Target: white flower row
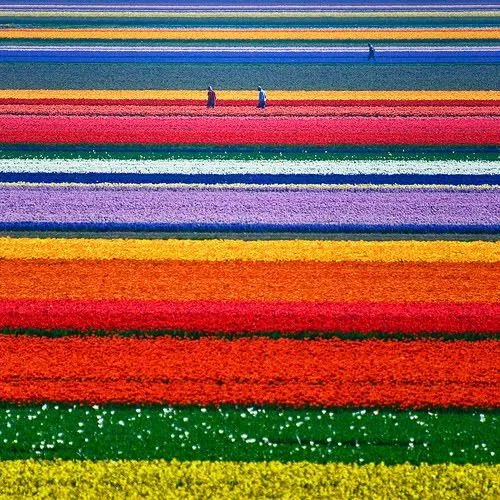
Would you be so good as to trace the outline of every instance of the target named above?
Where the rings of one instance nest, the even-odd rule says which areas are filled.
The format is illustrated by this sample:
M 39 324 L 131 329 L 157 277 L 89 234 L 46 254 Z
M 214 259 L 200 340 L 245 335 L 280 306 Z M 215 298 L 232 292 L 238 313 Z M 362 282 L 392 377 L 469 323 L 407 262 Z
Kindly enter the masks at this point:
M 119 160 L 97 159 L 0 159 L 0 172 L 61 173 L 137 173 L 160 174 L 462 174 L 466 175 L 481 174 L 500 174 L 500 161 L 466 161 L 450 160 L 436 161 L 414 160 L 364 160 L 332 161 L 248 160 Z

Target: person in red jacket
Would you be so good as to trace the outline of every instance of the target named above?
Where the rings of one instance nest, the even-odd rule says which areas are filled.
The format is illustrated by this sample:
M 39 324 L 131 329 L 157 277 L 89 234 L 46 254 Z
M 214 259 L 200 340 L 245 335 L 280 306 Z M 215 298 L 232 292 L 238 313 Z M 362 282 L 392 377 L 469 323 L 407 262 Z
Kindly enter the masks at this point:
M 207 108 L 215 108 L 216 102 L 216 94 L 211 85 L 208 88 L 208 93 Z

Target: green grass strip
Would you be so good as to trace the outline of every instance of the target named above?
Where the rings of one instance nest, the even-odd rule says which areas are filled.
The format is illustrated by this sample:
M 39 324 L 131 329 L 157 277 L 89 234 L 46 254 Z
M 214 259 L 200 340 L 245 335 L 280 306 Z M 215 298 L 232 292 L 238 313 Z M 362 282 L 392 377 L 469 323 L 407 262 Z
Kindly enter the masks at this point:
M 41 17 L 36 15 L 30 16 L 0 16 L 0 26 L 4 27 L 29 28 L 54 28 L 58 29 L 71 28 L 163 28 L 230 28 L 235 29 L 278 28 L 298 28 L 302 29 L 319 28 L 380 28 L 384 29 L 413 28 L 465 28 L 494 27 L 498 26 L 498 18 L 493 16 L 457 17 L 443 15 L 439 16 L 399 17 L 361 17 L 353 15 L 342 17 L 331 17 L 319 14 L 314 17 L 289 14 L 285 16 L 275 17 L 248 16 L 233 17 L 218 13 L 212 17 L 156 17 L 127 16 L 119 17 L 106 17 L 94 16 L 90 13 L 85 18 L 64 16 Z
M 499 411 L 471 410 L 396 411 L 389 409 L 287 409 L 272 407 L 253 407 L 223 406 L 219 408 L 152 406 L 98 405 L 90 406 L 51 404 L 20 406 L 4 403 L 0 408 L 0 459 L 107 459 L 155 459 L 260 461 L 264 460 L 361 463 L 382 462 L 387 464 L 414 463 L 498 463 L 500 444 L 498 430 L 500 415 Z
M 118 64 L 100 63 L 88 63 L 0 62 L 1 85 L 3 89 L 159 89 L 200 89 L 211 83 L 216 89 L 245 89 L 260 84 L 266 88 L 270 102 L 272 101 L 272 89 L 294 90 L 402 90 L 493 90 L 498 88 L 498 65 L 494 63 L 397 63 L 385 64 L 303 63 L 299 64 L 279 63 L 268 64 L 248 63 L 211 63 L 207 64 L 191 63 L 162 63 L 122 62 Z
M 279 331 L 245 332 L 212 332 L 177 330 L 153 330 L 149 331 L 137 330 L 93 330 L 59 329 L 11 328 L 0 328 L 0 335 L 7 335 L 55 338 L 78 336 L 84 337 L 88 336 L 107 337 L 111 336 L 128 337 L 161 337 L 165 336 L 183 339 L 197 339 L 208 337 L 230 340 L 240 338 L 266 338 L 275 339 L 284 338 L 300 340 L 307 339 L 331 339 L 335 338 L 349 340 L 368 340 L 373 339 L 388 340 L 411 341 L 415 339 L 438 339 L 442 341 L 454 341 L 459 340 L 478 341 L 488 339 L 500 340 L 500 332 L 491 333 L 471 332 L 453 334 L 438 332 L 408 333 L 402 332 L 396 333 L 374 332 L 365 333 L 357 332 L 343 332 L 337 331 L 327 332 L 307 331 L 283 333 Z
M 404 240 L 419 241 L 443 240 L 450 241 L 500 241 L 500 234 L 486 233 L 423 233 L 419 234 L 413 233 L 303 233 L 289 232 L 285 233 L 273 232 L 266 233 L 258 232 L 204 232 L 189 231 L 185 232 L 168 232 L 168 238 L 175 239 L 201 240 L 220 239 L 242 240 L 247 241 L 292 240 L 300 239 L 305 240 L 323 240 L 342 241 L 346 240 L 369 241 L 400 241 Z M 0 231 L 0 237 L 25 238 L 81 238 L 114 239 L 118 238 L 127 239 L 165 239 L 165 233 L 145 231 L 141 232 L 127 231 L 94 232 L 62 231 L 13 231 Z
M 173 145 L 161 146 L 151 146 L 129 145 L 119 146 L 107 145 L 103 146 L 83 145 L 79 146 L 49 145 L 45 146 L 21 144 L 22 145 L 0 145 L 0 159 L 14 158 L 33 159 L 101 159 L 142 160 L 174 160 L 178 159 L 197 160 L 275 160 L 304 161 L 321 160 L 326 161 L 365 160 L 397 160 L 416 161 L 420 160 L 435 161 L 443 160 L 474 161 L 498 161 L 498 153 L 495 147 L 430 147 L 364 146 L 300 147 L 274 146 L 177 146 Z

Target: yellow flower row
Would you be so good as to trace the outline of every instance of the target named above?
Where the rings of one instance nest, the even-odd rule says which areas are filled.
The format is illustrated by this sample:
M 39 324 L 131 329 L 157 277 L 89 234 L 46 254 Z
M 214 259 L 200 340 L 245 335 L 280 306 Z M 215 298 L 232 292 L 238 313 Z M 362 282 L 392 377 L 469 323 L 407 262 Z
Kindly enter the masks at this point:
M 0 39 L 75 39 L 158 40 L 321 40 L 325 41 L 340 40 L 462 40 L 500 39 L 500 30 L 492 28 L 466 28 L 462 29 L 450 28 L 426 29 L 259 29 L 135 29 L 55 29 L 35 29 L 13 28 L 0 31 Z
M 195 498 L 215 498 L 234 499 L 257 498 L 367 498 L 374 499 L 397 498 L 461 498 L 486 500 L 500 497 L 500 465 L 457 465 L 449 464 L 412 466 L 408 464 L 392 466 L 370 464 L 364 465 L 334 463 L 325 465 L 304 462 L 292 463 L 268 462 L 248 463 L 234 462 L 98 461 L 50 461 L 20 460 L 0 462 L 0 490 L 2 495 L 27 498 L 36 496 L 46 498 L 160 498 L 164 499 Z
M 139 260 L 228 261 L 311 261 L 336 262 L 500 262 L 500 242 L 475 241 L 471 242 L 445 241 L 323 241 L 301 240 L 250 241 L 234 240 L 174 240 L 106 239 L 18 238 L 2 237 L 0 241 L 0 259 L 87 259 L 98 260 L 121 259 Z
M 496 101 L 500 100 L 500 91 L 492 90 L 459 91 L 433 90 L 412 90 L 350 91 L 324 90 L 320 91 L 308 90 L 272 90 L 272 101 L 285 100 L 328 100 L 339 101 L 380 100 L 395 100 L 428 101 L 441 100 L 445 101 L 454 100 L 481 100 Z M 149 100 L 206 99 L 206 90 L 107 90 L 87 89 L 83 90 L 41 89 L 0 89 L 0 99 L 84 99 L 127 100 L 136 99 Z M 255 100 L 255 90 L 218 90 L 218 98 L 224 100 Z

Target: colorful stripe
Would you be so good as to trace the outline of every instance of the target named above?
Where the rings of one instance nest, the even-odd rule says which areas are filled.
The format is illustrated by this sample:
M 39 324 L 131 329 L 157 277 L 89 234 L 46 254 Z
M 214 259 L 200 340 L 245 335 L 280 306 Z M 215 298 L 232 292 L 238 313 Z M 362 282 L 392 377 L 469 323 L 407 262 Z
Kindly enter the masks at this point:
M 496 302 L 500 293 L 497 285 L 500 266 L 495 263 L 441 263 L 341 262 L 216 262 L 162 261 L 158 262 L 117 260 L 103 261 L 29 260 L 0 260 L 0 298 L 5 298 L 106 300 L 113 299 L 173 300 L 300 301 L 354 302 L 359 301 L 382 302 Z
M 414 1 L 358 0 L 312 5 L 304 0 L 270 0 L 256 6 L 223 0 L 196 5 L 186 0 L 129 5 L 113 0 L 89 0 L 83 5 L 32 0 L 28 9 L 17 3 L 0 6 L 0 64 L 3 76 L 0 103 L 0 489 L 7 496 L 87 497 L 238 498 L 461 497 L 498 498 L 500 349 L 500 211 L 498 41 L 497 5 L 483 1 L 450 5 Z M 257 109 L 258 84 L 267 89 L 268 108 Z M 206 108 L 207 86 L 217 91 L 217 107 Z M 375 58 L 368 57 L 368 42 L 375 44 Z
M 385 497 L 429 495 L 446 496 L 451 489 L 461 498 L 496 498 L 500 492 L 496 481 L 500 467 L 483 465 L 430 465 L 364 466 L 336 464 L 320 465 L 307 463 L 285 464 L 274 462 L 247 463 L 241 462 L 210 462 L 114 461 L 74 462 L 15 461 L 0 463 L 2 480 L 0 486 L 7 496 L 34 497 L 42 491 L 50 496 L 68 496 L 93 495 L 97 487 L 100 494 L 112 497 L 120 493 L 127 497 L 135 495 L 139 489 L 143 495 L 163 498 L 184 496 L 189 498 L 215 496 L 237 498 L 252 496 L 257 492 L 264 497 L 304 496 L 349 497 L 354 496 L 362 484 L 363 491 L 370 497 L 380 495 Z
M 346 105 L 339 101 L 280 101 L 273 105 L 273 116 L 280 116 L 395 116 L 399 117 L 412 116 L 439 116 L 443 117 L 480 116 L 496 117 L 500 115 L 500 107 L 484 105 L 484 101 L 472 101 L 468 104 L 459 102 L 447 103 L 436 101 L 426 106 L 426 102 L 413 102 L 385 103 L 381 101 L 357 102 L 353 103 L 349 101 Z M 59 101 L 47 104 L 42 100 L 34 103 L 24 101 L 7 104 L 0 104 L 0 115 L 56 115 L 71 116 L 75 115 L 138 116 L 207 116 L 203 101 L 171 101 L 145 102 L 109 101 L 105 104 L 95 103 L 91 101 Z M 254 107 L 254 101 L 222 101 L 222 105 L 211 111 L 211 116 L 257 116 L 263 113 Z
M 349 161 L 299 160 L 216 160 L 188 159 L 166 160 L 151 160 L 57 159 L 12 159 L 0 159 L 0 183 L 61 184 L 67 183 L 100 184 L 106 183 L 143 185 L 148 184 L 251 185 L 289 184 L 300 185 L 330 185 L 335 184 L 368 185 L 425 185 L 491 185 L 500 185 L 500 170 L 496 161 L 459 161 L 455 160 L 437 161 L 425 160 L 401 161 L 353 160 Z
M 348 262 L 500 262 L 500 242 L 410 241 L 370 242 L 366 241 L 308 241 L 304 240 L 282 241 L 188 240 L 139 240 L 129 239 L 91 240 L 83 238 L 66 239 L 36 238 L 0 238 L 0 259 L 108 260 L 112 259 L 166 261 L 170 260 L 183 261 L 239 261 L 264 262 L 287 261 Z
M 32 334 L 45 336 L 126 334 L 133 335 L 168 335 L 192 338 L 208 335 L 235 337 L 255 336 L 308 338 L 318 336 L 362 339 L 373 337 L 389 337 L 394 338 L 430 334 L 446 339 L 458 336 L 477 340 L 486 336 L 498 334 L 498 318 L 500 307 L 497 303 L 402 302 L 293 302 L 252 300 L 248 301 L 186 301 L 132 300 L 0 299 L 0 327 L 10 333 Z
M 29 17 L 39 18 L 48 17 L 97 17 L 101 18 L 112 17 L 134 17 L 141 19 L 152 17 L 159 18 L 210 18 L 215 17 L 222 19 L 237 17 L 264 18 L 287 18 L 291 17 L 308 18 L 338 18 L 355 17 L 356 19 L 386 17 L 392 18 L 439 17 L 451 18 L 456 17 L 461 18 L 494 17 L 498 16 L 498 10 L 482 10 L 474 11 L 460 10 L 461 6 L 455 7 L 457 11 L 445 10 L 445 6 L 441 6 L 442 10 L 399 10 L 379 12 L 376 5 L 370 6 L 374 11 L 345 10 L 341 11 L 329 10 L 302 10 L 298 9 L 277 11 L 264 11 L 265 6 L 260 6 L 260 10 L 236 10 L 234 4 L 229 11 L 219 5 L 220 11 L 214 12 L 203 10 L 203 6 L 196 6 L 199 8 L 193 11 L 177 10 L 165 11 L 156 9 L 150 10 L 143 8 L 132 10 L 133 6 L 127 5 L 126 10 L 121 8 L 117 11 L 107 10 L 94 10 L 93 8 L 82 10 L 77 9 L 61 10 L 54 8 L 42 10 L 31 4 L 29 11 L 16 10 L 0 7 L 0 15 L 18 18 Z
M 388 101 L 408 100 L 423 101 L 451 101 L 455 100 L 472 101 L 476 100 L 489 101 L 500 101 L 500 90 L 413 90 L 409 91 L 398 90 L 363 91 L 341 90 L 289 90 L 273 89 L 268 98 L 275 101 L 284 100 L 300 101 L 305 100 L 318 101 L 334 101 L 338 100 L 345 101 L 383 100 Z M 130 100 L 166 100 L 191 99 L 204 101 L 206 97 L 206 91 L 186 89 L 176 90 L 169 89 L 163 90 L 136 90 L 66 89 L 62 90 L 54 89 L 1 89 L 0 94 L 0 99 L 26 99 L 30 100 L 51 99 L 103 99 L 112 101 L 125 99 Z M 222 89 L 217 91 L 219 100 L 249 100 L 256 101 L 256 91 L 250 90 L 226 90 Z
M 58 172 L 0 172 L 0 187 L 11 187 L 18 186 L 41 187 L 45 184 L 62 187 L 76 187 L 77 183 L 89 187 L 98 184 L 116 188 L 125 187 L 155 187 L 165 183 L 176 188 L 187 188 L 192 187 L 221 189 L 225 187 L 230 188 L 264 189 L 268 187 L 296 189 L 309 189 L 314 188 L 320 190 L 335 185 L 347 190 L 385 188 L 414 189 L 438 189 L 445 188 L 459 190 L 479 188 L 483 190 L 497 188 L 500 184 L 500 175 L 486 174 L 469 175 L 457 174 L 353 174 L 257 174 L 253 173 L 243 174 L 200 174 L 178 173 L 167 174 L 111 173 L 90 172 L 80 173 Z
M 328 191 L 335 190 L 356 191 L 385 191 L 390 190 L 416 192 L 423 190 L 444 190 L 448 192 L 480 192 L 497 190 L 498 186 L 494 184 L 478 184 L 473 177 L 471 183 L 463 184 L 443 183 L 445 184 L 411 184 L 405 183 L 401 184 L 380 182 L 383 178 L 374 183 L 319 183 L 305 182 L 299 178 L 299 183 L 279 183 L 265 182 L 261 184 L 253 182 L 242 183 L 227 181 L 220 183 L 187 182 L 157 183 L 127 182 L 123 183 L 97 182 L 48 182 L 43 177 L 41 182 L 8 181 L 0 183 L 0 188 L 14 189 L 25 188 L 55 188 L 96 189 L 147 189 L 159 190 L 163 189 L 180 190 L 206 189 L 216 191 L 226 190 L 263 191 Z M 496 177 L 486 176 L 491 181 L 495 181 Z M 354 181 L 355 177 L 344 179 Z
M 147 187 L 119 186 L 15 186 L 3 185 L 0 189 L 0 227 L 26 229 L 73 229 L 82 228 L 106 230 L 120 229 L 179 230 L 244 230 L 355 231 L 450 231 L 497 231 L 500 220 L 499 207 L 499 191 L 495 188 L 434 189 L 430 188 L 399 189 L 395 188 L 354 188 L 347 190 L 341 187 L 307 188 L 284 186 L 275 188 L 187 187 L 151 186 Z
M 232 175 L 290 175 L 293 180 L 300 175 L 343 175 L 346 179 L 361 175 L 433 175 L 446 176 L 461 175 L 467 178 L 477 175 L 488 175 L 496 177 L 500 175 L 500 160 L 459 160 L 453 159 L 439 160 L 413 159 L 364 160 L 360 158 L 354 158 L 350 160 L 317 160 L 264 158 L 260 159 L 186 159 L 182 158 L 166 160 L 162 159 L 155 160 L 139 159 L 107 159 L 103 158 L 89 159 L 78 158 L 68 159 L 55 157 L 51 159 L 50 154 L 44 154 L 44 158 L 0 158 L 0 173 L 37 173 L 42 174 L 57 173 L 80 174 L 94 173 L 99 175 L 112 174 L 154 174 L 219 175 L 221 180 Z
M 209 65 L 171 63 L 168 72 L 163 64 L 139 63 L 121 63 L 112 65 L 113 71 L 109 71 L 109 63 L 82 63 L 65 65 L 58 63 L 2 63 L 2 87 L 6 89 L 20 89 L 97 90 L 106 89 L 115 91 L 145 89 L 190 89 L 199 91 L 209 82 L 218 90 L 237 90 L 251 88 L 252 84 L 268 83 L 267 89 L 271 106 L 274 100 L 273 90 L 286 89 L 298 91 L 309 90 L 323 91 L 327 89 L 358 91 L 402 90 L 411 91 L 418 89 L 434 91 L 489 91 L 498 87 L 497 68 L 495 64 L 448 64 L 428 63 L 424 67 L 414 64 L 316 64 L 300 63 L 291 68 L 289 64 L 223 64 L 213 63 Z M 255 106 L 257 94 L 255 90 L 251 98 Z M 282 44 L 278 41 L 267 43 Z
M 19 144 L 25 143 L 46 144 L 60 143 L 67 144 L 131 144 L 213 144 L 256 145 L 263 144 L 298 145 L 302 144 L 319 145 L 346 144 L 357 145 L 380 144 L 401 144 L 444 145 L 461 144 L 496 145 L 500 136 L 497 125 L 498 120 L 493 117 L 463 117 L 457 118 L 441 117 L 423 118 L 419 117 L 403 118 L 337 117 L 329 118 L 321 117 L 313 118 L 303 117 L 285 118 L 269 116 L 264 119 L 260 117 L 205 117 L 201 118 L 187 117 L 73 117 L 68 127 L 68 117 L 20 116 L 2 115 L 0 119 L 0 142 Z
M 333 339 L 312 341 L 302 340 L 236 339 L 231 341 L 206 338 L 195 340 L 183 340 L 166 337 L 154 339 L 73 337 L 56 339 L 2 336 L 0 340 L 0 390 L 5 400 L 22 403 L 50 401 L 99 403 L 154 403 L 212 405 L 223 403 L 253 405 L 272 404 L 294 406 L 332 406 L 422 408 L 430 407 L 498 408 L 497 391 L 500 379 L 497 367 L 500 345 L 496 340 L 447 342 L 416 340 L 408 342 L 369 340 L 359 342 Z
M 298 29 L 292 30 L 288 29 L 212 29 L 124 29 L 106 29 L 102 28 L 90 29 L 23 29 L 7 28 L 0 31 L 0 39 L 46 39 L 50 40 L 65 39 L 87 40 L 91 39 L 116 40 L 320 40 L 324 41 L 339 40 L 463 40 L 500 40 L 500 30 L 495 28 L 439 29 L 356 29 L 352 30 L 346 29 Z
M 3 443 L 0 453 L 1 460 L 36 459 L 101 460 L 106 459 L 139 460 L 150 459 L 262 461 L 274 460 L 289 463 L 306 461 L 325 464 L 330 462 L 396 464 L 408 462 L 415 463 L 495 464 L 499 443 L 496 431 L 499 421 L 498 412 L 485 410 L 462 410 L 446 409 L 421 410 L 314 408 L 300 409 L 269 407 L 249 407 L 222 405 L 218 407 L 142 405 L 93 405 L 44 403 L 24 405 L 3 404 L 0 415 Z
M 432 116 L 497 116 L 500 110 L 492 100 L 414 100 L 385 100 L 381 99 L 375 100 L 306 100 L 279 99 L 269 103 L 274 116 Z M 206 116 L 205 99 L 173 99 L 169 100 L 155 99 L 71 99 L 24 99 L 23 98 L 0 98 L 0 114 L 83 115 L 115 115 L 160 116 L 167 115 Z M 255 99 L 226 99 L 218 101 L 218 106 L 210 111 L 210 116 L 249 116 L 262 115 L 262 111 L 254 108 Z
M 240 47 L 206 47 L 188 48 L 115 46 L 109 47 L 77 46 L 56 46 L 50 47 L 38 46 L 0 45 L 0 60 L 7 62 L 18 62 L 39 63 L 43 62 L 62 63 L 121 63 L 125 62 L 142 63 L 191 63 L 200 64 L 223 63 L 235 63 L 270 64 L 277 63 L 300 64 L 366 63 L 366 50 L 362 48 L 338 47 L 289 47 L 285 49 L 261 47 L 252 47 L 242 51 Z M 407 63 L 497 63 L 500 55 L 500 47 L 467 47 L 457 51 L 454 47 L 437 50 L 431 47 L 379 47 L 377 63 L 384 64 Z
M 359 146 L 334 145 L 329 147 L 311 146 L 281 146 L 271 145 L 254 147 L 249 145 L 236 146 L 208 145 L 180 145 L 170 144 L 150 146 L 146 147 L 138 144 L 120 145 L 113 144 L 101 145 L 81 145 L 77 147 L 63 144 L 46 145 L 28 144 L 22 145 L 22 150 L 16 145 L 3 144 L 0 153 L 0 159 L 55 160 L 61 161 L 72 160 L 121 160 L 160 161 L 199 160 L 216 162 L 233 160 L 256 161 L 287 161 L 298 162 L 303 166 L 305 162 L 328 161 L 332 162 L 347 161 L 355 163 L 362 161 L 387 161 L 389 166 L 395 161 L 407 162 L 434 161 L 479 162 L 485 163 L 485 168 L 493 161 L 499 161 L 495 146 L 454 145 L 452 149 L 444 145 L 426 146 L 383 146 L 377 145 Z

